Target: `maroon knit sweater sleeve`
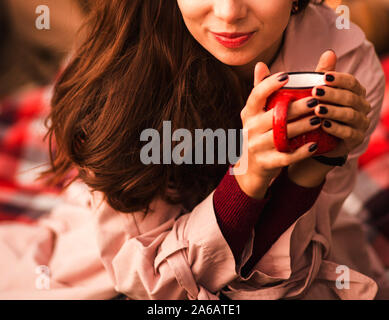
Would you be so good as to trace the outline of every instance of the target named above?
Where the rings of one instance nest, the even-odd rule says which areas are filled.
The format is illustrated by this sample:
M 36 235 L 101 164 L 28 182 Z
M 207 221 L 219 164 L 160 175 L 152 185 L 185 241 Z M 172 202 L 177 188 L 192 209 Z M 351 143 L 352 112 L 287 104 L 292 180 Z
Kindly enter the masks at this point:
M 271 247 L 285 231 L 313 206 L 319 195 L 325 183 L 326 179 L 317 187 L 310 188 L 299 186 L 289 179 L 287 166 L 285 167 L 279 176 L 270 187 L 272 197 L 268 204 L 263 210 L 255 226 L 255 235 L 252 255 L 241 271 L 242 275 L 247 275 L 254 266 Z
M 268 192 L 264 199 L 258 200 L 247 195 L 241 189 L 234 175 L 230 175 L 229 172 L 232 167 L 231 165 L 229 169 L 214 192 L 213 201 L 214 208 L 218 224 L 224 237 L 228 243 L 234 255 L 236 261 L 240 261 L 240 256 L 251 234 L 253 228 L 256 224 L 263 208 L 269 200 Z
M 243 250 L 251 234 L 253 228 L 255 227 L 255 234 L 253 252 L 249 260 L 242 269 L 242 274 L 247 273 L 266 252 L 279 237 L 283 233 L 305 212 L 314 204 L 323 186 L 325 181 L 320 186 L 313 188 L 307 188 L 299 186 L 289 179 L 287 171 L 287 167 L 285 167 L 269 188 L 263 200 L 258 200 L 250 197 L 241 190 L 234 176 L 227 172 L 214 192 L 213 201 L 216 217 L 220 228 L 234 255 L 236 261 L 240 263 L 240 258 Z

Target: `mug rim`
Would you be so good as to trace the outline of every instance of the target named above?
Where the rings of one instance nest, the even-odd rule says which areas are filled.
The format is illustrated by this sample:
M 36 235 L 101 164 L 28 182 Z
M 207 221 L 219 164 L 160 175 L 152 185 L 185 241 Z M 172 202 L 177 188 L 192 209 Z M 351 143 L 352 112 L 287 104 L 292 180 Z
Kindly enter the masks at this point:
M 300 74 L 316 74 L 325 75 L 325 72 L 321 72 L 305 71 L 299 71 L 295 72 L 287 72 L 285 73 L 289 75 Z M 281 90 L 285 89 L 294 90 L 298 90 L 311 89 L 318 85 L 311 86 L 299 87 L 288 87 L 288 82 L 285 86 L 280 89 Z M 319 86 L 324 86 L 325 84 L 326 83 L 322 84 Z

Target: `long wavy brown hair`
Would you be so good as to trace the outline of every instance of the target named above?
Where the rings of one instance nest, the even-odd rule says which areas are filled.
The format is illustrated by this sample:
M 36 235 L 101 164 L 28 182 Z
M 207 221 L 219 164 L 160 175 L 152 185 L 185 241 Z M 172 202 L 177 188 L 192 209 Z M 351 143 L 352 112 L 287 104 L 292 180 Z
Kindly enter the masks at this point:
M 229 164 L 144 165 L 140 160 L 140 151 L 145 143 L 140 141 L 140 135 L 143 130 L 152 128 L 158 130 L 162 137 L 163 121 L 172 121 L 172 131 L 181 128 L 187 129 L 194 135 L 195 129 L 242 129 L 240 113 L 252 87 L 241 83 L 232 68 L 220 62 L 202 47 L 191 35 L 185 25 L 176 0 L 97 0 L 92 6 L 87 26 L 88 30 L 86 39 L 76 52 L 56 83 L 52 103 L 51 113 L 46 121 L 48 132 L 45 138 L 49 137 L 51 168 L 43 173 L 40 178 L 45 178 L 48 184 L 59 184 L 73 168 L 79 172 L 64 188 L 80 177 L 92 190 L 101 191 L 112 208 L 127 213 L 142 210 L 148 211 L 150 202 L 157 196 L 172 204 L 182 204 L 188 211 L 212 192 L 228 169 Z M 309 0 L 299 0 L 301 12 L 307 5 Z M 172 148 L 180 142 L 172 143 Z

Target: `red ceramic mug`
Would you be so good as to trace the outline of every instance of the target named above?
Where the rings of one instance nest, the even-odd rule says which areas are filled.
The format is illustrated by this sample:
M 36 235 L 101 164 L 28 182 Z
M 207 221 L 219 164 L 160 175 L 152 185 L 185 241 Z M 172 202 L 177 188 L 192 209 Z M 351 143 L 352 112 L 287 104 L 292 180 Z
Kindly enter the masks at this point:
M 289 80 L 287 84 L 279 90 L 273 93 L 268 99 L 265 111 L 268 111 L 274 108 L 273 115 L 273 128 L 274 142 L 276 149 L 280 152 L 292 152 L 304 145 L 310 142 L 318 142 L 318 149 L 314 155 L 323 154 L 333 150 L 339 144 L 340 139 L 327 133 L 320 128 L 308 132 L 299 136 L 289 139 L 287 133 L 287 118 L 289 106 L 291 102 L 307 97 L 312 96 L 312 89 L 316 86 L 325 86 L 324 73 L 312 72 L 289 72 Z M 310 115 L 315 115 L 314 111 L 295 119 L 295 121 Z

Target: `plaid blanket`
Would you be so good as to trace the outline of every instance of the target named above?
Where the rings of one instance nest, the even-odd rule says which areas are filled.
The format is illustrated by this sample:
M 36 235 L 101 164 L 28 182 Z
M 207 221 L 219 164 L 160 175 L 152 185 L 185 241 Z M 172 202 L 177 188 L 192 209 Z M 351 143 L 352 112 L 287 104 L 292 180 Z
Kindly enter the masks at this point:
M 48 149 L 48 141 L 43 141 L 46 131 L 44 121 L 49 111 L 49 103 L 52 87 L 45 87 L 32 90 L 0 102 L 0 221 L 17 221 L 21 223 L 33 223 L 38 218 L 48 212 L 60 202 L 64 200 L 61 190 L 61 185 L 51 188 L 47 188 L 40 182 L 35 181 L 37 174 L 43 170 L 49 162 Z M 382 62 L 387 78 L 387 92 L 383 108 L 381 122 L 373 134 L 367 151 L 359 160 L 359 172 L 355 190 L 345 202 L 343 209 L 351 215 L 357 216 L 365 222 L 370 241 L 378 253 L 387 268 L 389 268 L 389 57 Z
M 11 97 L 0 102 L 0 221 L 9 220 L 15 220 L 24 223 L 32 223 L 42 215 L 50 211 L 50 209 L 61 201 L 61 186 L 50 188 L 45 187 L 42 182 L 35 181 L 39 172 L 45 168 L 49 161 L 48 144 L 42 140 L 46 132 L 44 121 L 49 111 L 49 102 L 51 94 L 51 86 L 28 91 L 15 97 Z

